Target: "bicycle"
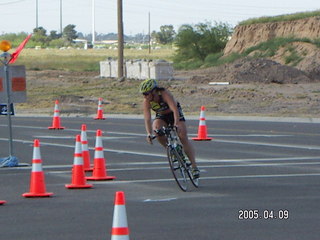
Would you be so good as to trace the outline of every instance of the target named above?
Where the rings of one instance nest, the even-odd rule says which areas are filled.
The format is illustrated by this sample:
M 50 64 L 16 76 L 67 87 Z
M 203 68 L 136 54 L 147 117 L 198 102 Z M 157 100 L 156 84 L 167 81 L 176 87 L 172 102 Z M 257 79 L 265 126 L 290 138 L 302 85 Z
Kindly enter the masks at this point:
M 190 160 L 186 157 L 181 143 L 176 131 L 176 128 L 170 125 L 167 127 L 162 127 L 161 129 L 154 131 L 160 136 L 166 136 L 167 140 L 167 155 L 169 163 L 170 168 L 175 180 L 182 191 L 186 192 L 188 188 L 187 179 L 188 177 L 192 183 L 197 189 L 199 185 L 199 178 L 194 178 L 191 171 L 191 164 Z M 155 136 L 152 138 L 156 138 Z

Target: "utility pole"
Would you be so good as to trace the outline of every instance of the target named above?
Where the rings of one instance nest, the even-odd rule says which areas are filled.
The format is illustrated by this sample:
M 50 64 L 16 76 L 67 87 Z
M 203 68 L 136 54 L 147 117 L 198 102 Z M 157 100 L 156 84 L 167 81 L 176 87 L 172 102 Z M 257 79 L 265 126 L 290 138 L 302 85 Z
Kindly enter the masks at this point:
M 151 53 L 151 36 L 150 21 L 150 11 L 148 14 L 148 26 L 149 36 L 149 40 L 148 44 L 149 54 Z
M 38 0 L 36 0 L 36 28 L 38 28 Z
M 122 0 L 118 0 L 118 78 L 119 80 L 123 78 L 124 77 L 123 70 L 123 59 L 124 61 L 123 52 L 123 44 L 124 40 L 123 33 L 123 13 Z
M 60 0 L 60 29 L 61 37 L 63 32 L 62 25 L 62 0 Z
M 95 0 L 92 0 L 92 44 L 94 47 L 95 41 Z

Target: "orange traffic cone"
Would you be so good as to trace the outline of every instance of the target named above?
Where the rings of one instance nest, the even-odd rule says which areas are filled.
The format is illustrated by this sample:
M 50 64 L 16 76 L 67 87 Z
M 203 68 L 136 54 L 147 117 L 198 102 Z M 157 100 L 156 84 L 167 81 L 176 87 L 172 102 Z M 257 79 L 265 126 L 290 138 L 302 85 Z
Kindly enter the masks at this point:
M 40 143 L 38 139 L 35 139 L 34 142 L 33 156 L 32 163 L 32 168 L 30 184 L 30 191 L 31 192 L 22 194 L 23 197 L 48 197 L 52 195 L 54 194 L 46 192 L 45 181 L 44 174 L 42 168 L 42 163 L 40 151 Z
M 98 106 L 97 115 L 94 119 L 97 120 L 105 120 L 104 116 L 103 118 L 102 102 L 102 98 L 99 98 Z
M 205 107 L 203 106 L 201 106 L 200 118 L 198 132 L 198 136 L 192 139 L 196 141 L 209 141 L 213 139 L 209 137 L 207 137 L 207 128 L 205 120 Z
M 74 161 L 72 171 L 72 179 L 71 184 L 69 184 L 65 185 L 66 188 L 71 189 L 91 188 L 92 186 L 91 184 L 87 184 L 86 182 L 84 169 L 83 167 L 83 163 L 81 145 L 81 136 L 77 134 L 76 139 L 75 149 L 74 156 Z
M 83 161 L 84 171 L 92 171 L 93 169 L 90 165 L 90 153 L 88 147 L 87 133 L 86 132 L 87 128 L 85 124 L 82 124 L 81 131 L 81 139 L 82 153 Z
M 48 127 L 48 129 L 53 130 L 61 130 L 65 128 L 60 125 L 60 117 L 59 102 L 57 99 L 55 102 L 54 114 L 53 118 L 52 125 L 51 127 Z
M 129 240 L 129 230 L 127 220 L 126 210 L 125 201 L 125 197 L 124 192 L 120 191 L 117 191 L 115 195 L 114 210 L 113 219 L 111 240 Z
M 97 180 L 95 181 L 104 180 L 111 180 L 116 178 L 113 176 L 107 176 L 106 163 L 104 156 L 103 150 L 102 139 L 102 131 L 97 129 L 96 134 L 95 152 L 94 155 L 94 162 L 93 175 L 90 177 L 85 178 L 88 180 Z
M 0 205 L 2 205 L 6 203 L 6 201 L 4 200 L 0 200 Z

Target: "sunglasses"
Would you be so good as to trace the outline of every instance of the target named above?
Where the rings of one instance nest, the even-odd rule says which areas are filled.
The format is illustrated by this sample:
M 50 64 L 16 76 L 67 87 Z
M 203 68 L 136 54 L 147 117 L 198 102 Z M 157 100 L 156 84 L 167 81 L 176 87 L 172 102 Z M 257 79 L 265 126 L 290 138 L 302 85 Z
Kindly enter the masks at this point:
M 151 91 L 145 92 L 142 94 L 145 96 L 147 96 L 152 93 L 152 89 Z

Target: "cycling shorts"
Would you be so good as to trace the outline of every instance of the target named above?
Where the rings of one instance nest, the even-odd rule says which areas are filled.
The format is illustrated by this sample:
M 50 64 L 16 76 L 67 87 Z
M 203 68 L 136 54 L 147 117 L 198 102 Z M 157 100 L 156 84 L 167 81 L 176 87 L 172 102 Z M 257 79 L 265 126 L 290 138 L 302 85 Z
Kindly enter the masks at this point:
M 162 114 L 156 113 L 155 119 L 160 119 L 164 121 L 169 125 L 169 124 L 172 125 L 174 124 L 174 116 L 173 112 L 171 112 L 167 114 Z M 184 115 L 181 107 L 179 103 L 177 103 L 177 105 L 179 113 L 179 121 L 185 121 Z

